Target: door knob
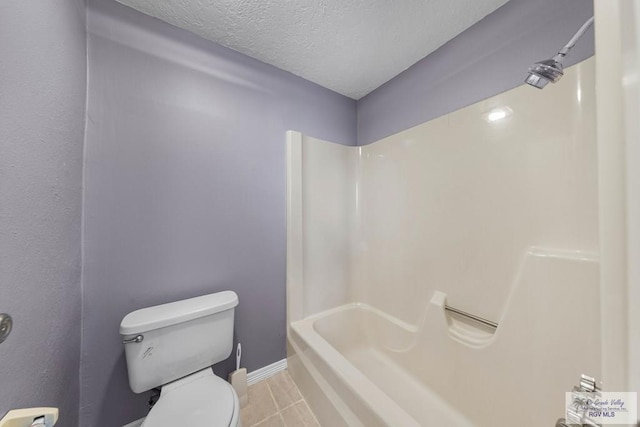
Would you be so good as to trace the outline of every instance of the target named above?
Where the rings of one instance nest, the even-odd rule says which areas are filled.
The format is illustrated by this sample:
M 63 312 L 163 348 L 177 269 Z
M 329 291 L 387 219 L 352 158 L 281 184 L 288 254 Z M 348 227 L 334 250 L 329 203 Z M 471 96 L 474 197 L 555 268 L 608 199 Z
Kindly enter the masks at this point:
M 6 340 L 10 334 L 12 329 L 13 322 L 11 316 L 5 313 L 0 313 L 0 344 Z

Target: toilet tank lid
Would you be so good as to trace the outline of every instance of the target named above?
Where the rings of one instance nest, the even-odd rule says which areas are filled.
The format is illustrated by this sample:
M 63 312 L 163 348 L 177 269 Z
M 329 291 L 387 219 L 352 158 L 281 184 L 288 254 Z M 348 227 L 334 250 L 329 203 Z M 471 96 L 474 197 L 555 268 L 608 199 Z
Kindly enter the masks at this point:
M 232 291 L 224 291 L 216 293 L 137 310 L 125 316 L 120 325 L 120 334 L 124 336 L 143 333 L 148 331 L 165 327 L 210 315 L 234 308 L 238 305 L 238 298 L 236 293 Z

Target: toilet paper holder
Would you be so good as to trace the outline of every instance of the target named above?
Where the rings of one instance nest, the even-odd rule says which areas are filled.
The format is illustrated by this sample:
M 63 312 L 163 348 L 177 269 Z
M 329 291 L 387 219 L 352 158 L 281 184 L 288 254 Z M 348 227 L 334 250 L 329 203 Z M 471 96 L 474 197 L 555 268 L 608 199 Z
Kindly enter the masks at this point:
M 42 407 L 40 408 L 31 408 L 12 410 L 7 413 L 0 421 L 0 427 L 30 427 L 34 426 L 43 427 L 52 427 L 58 422 L 59 412 L 58 408 L 52 407 Z

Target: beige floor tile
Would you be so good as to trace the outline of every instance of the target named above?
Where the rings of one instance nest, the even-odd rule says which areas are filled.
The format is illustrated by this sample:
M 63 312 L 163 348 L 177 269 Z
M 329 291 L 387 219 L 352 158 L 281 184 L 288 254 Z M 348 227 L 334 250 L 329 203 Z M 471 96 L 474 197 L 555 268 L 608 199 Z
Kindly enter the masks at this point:
M 267 379 L 267 382 L 270 387 L 278 408 L 281 410 L 303 399 L 295 384 L 287 371 L 284 371 L 274 376 Z
M 271 394 L 270 390 L 266 381 L 262 381 L 249 387 L 248 392 L 248 403 L 246 407 L 241 410 L 241 417 L 243 426 L 249 427 L 260 422 L 277 413 L 278 410 Z
M 303 400 L 287 408 L 280 412 L 286 427 L 319 427 L 319 426 L 308 406 Z
M 278 414 L 272 416 L 261 422 L 255 425 L 255 427 L 285 427 L 284 421 L 279 413 L 276 413 Z M 249 427 L 251 426 L 246 426 Z

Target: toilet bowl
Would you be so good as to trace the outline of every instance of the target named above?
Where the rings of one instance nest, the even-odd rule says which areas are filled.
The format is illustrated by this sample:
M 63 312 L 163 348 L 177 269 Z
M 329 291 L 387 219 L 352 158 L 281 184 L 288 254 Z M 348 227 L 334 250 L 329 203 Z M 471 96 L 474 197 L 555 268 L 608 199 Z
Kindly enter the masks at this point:
M 161 386 L 160 397 L 142 423 L 142 427 L 240 427 L 240 406 L 236 392 L 229 383 L 214 374 L 211 366 L 226 359 L 231 355 L 233 344 L 234 312 L 238 302 L 238 296 L 231 290 L 138 310 L 126 315 L 120 326 L 120 333 L 123 338 L 130 388 L 136 393 L 142 393 Z
M 161 396 L 143 422 L 142 427 L 174 427 L 178 426 L 221 427 L 241 427 L 239 414 L 240 410 L 239 401 L 236 393 L 229 383 L 217 377 L 210 368 L 163 386 L 161 390 Z

